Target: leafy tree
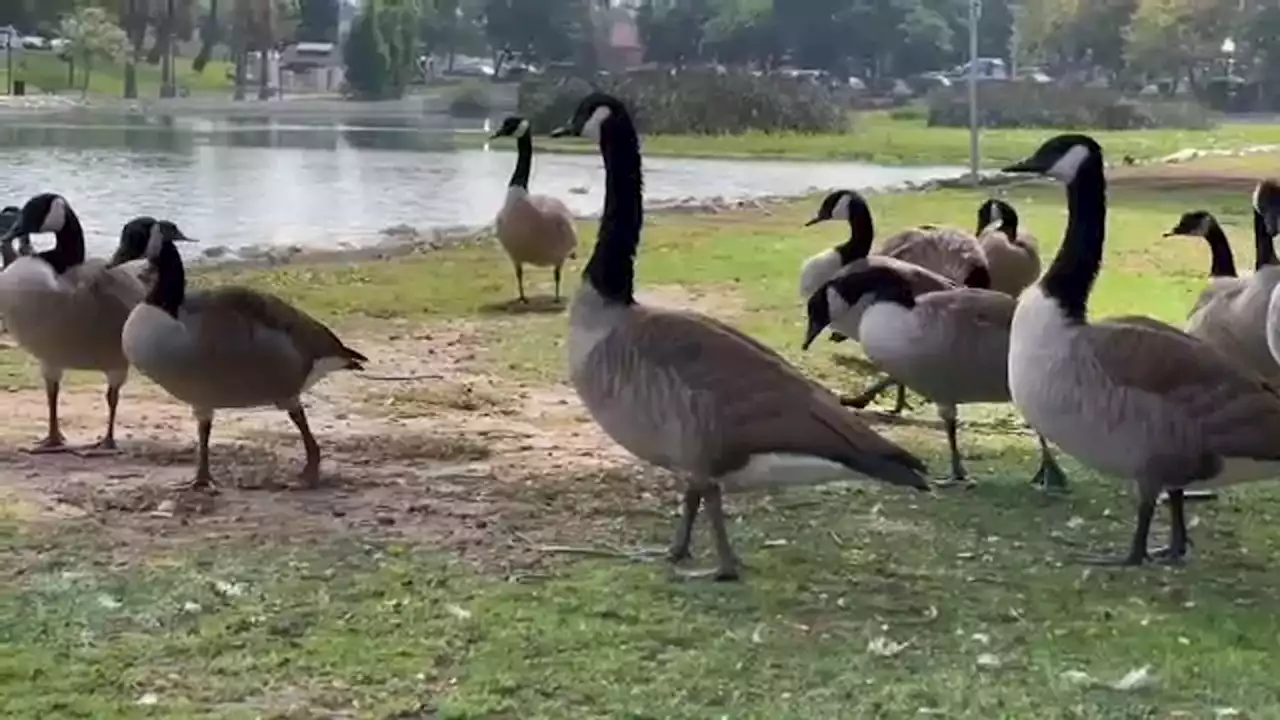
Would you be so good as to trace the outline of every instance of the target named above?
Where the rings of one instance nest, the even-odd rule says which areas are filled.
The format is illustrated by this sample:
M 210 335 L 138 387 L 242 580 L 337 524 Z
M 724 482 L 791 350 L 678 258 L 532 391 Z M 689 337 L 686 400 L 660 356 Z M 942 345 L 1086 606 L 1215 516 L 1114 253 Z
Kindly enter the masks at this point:
M 92 71 L 95 61 L 120 62 L 128 54 L 129 42 L 125 33 L 101 7 L 90 6 L 80 8 L 71 14 L 64 16 L 60 24 L 60 34 L 68 41 L 67 52 L 81 66 L 83 75 L 82 96 L 87 95 Z
M 485 0 L 483 7 L 485 33 L 495 57 L 495 72 L 499 71 L 503 63 L 512 56 L 542 61 L 555 61 L 573 58 L 580 43 L 589 42 L 592 35 L 584 25 L 589 16 L 584 0 Z
M 364 9 L 355 19 L 344 46 L 344 57 L 346 68 L 346 80 L 353 94 L 362 99 L 381 99 L 391 95 L 391 56 L 378 15 L 380 8 L 377 0 L 369 0 Z
M 297 39 L 301 41 L 333 42 L 337 40 L 339 20 L 339 0 L 298 0 L 299 20 Z
M 1229 5 L 1218 0 L 1139 0 L 1128 31 L 1127 58 L 1137 70 L 1152 73 L 1170 74 L 1187 80 L 1193 89 L 1197 87 L 1198 70 L 1208 62 L 1220 56 L 1220 43 L 1229 30 L 1234 3 Z

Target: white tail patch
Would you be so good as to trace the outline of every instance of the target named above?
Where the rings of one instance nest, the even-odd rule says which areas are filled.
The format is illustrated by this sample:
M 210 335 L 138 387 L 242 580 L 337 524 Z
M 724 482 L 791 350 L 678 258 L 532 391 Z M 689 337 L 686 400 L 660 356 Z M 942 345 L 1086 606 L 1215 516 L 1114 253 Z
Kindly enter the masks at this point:
M 343 358 L 333 357 L 324 357 L 315 362 L 310 372 L 304 381 L 300 393 L 307 391 L 310 387 L 330 373 L 347 368 L 349 361 Z
M 814 456 L 794 454 L 770 454 L 753 455 L 745 466 L 717 479 L 722 488 L 729 492 L 797 485 L 809 485 L 856 479 L 870 479 L 838 463 Z
M 612 112 L 607 106 L 602 105 L 596 108 L 596 109 L 584 124 L 580 134 L 584 137 L 594 140 L 599 140 L 600 132 L 602 125 L 611 116 Z
M 40 232 L 47 233 L 55 233 L 61 231 L 65 225 L 67 212 L 68 208 L 65 200 L 60 196 L 54 198 L 51 202 L 48 210 L 40 228 Z

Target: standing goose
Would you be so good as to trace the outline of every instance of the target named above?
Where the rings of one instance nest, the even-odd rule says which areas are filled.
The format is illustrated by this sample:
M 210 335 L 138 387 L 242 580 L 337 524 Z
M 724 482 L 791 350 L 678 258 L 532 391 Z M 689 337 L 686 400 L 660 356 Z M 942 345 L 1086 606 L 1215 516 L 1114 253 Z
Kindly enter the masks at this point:
M 543 195 L 530 195 L 528 188 L 533 151 L 529 120 L 516 116 L 509 116 L 490 139 L 508 136 L 516 137 L 518 154 L 516 166 L 510 180 L 506 200 L 496 219 L 496 232 L 499 240 L 514 265 L 520 302 L 527 302 L 523 284 L 523 265 L 552 266 L 555 286 L 555 301 L 560 301 L 561 272 L 565 261 L 573 256 L 577 243 L 577 235 L 573 217 L 565 204 L 558 199 Z
M 953 288 L 963 284 L 973 287 L 988 287 L 990 279 L 984 258 L 973 237 L 958 231 L 928 226 L 906 230 L 890 238 L 878 254 L 870 255 L 875 229 L 869 205 L 861 194 L 852 190 L 840 190 L 831 193 L 824 199 L 816 215 L 806 223 L 806 227 L 833 220 L 846 220 L 851 233 L 845 242 L 811 257 L 802 265 L 800 285 L 801 299 L 807 302 L 819 288 L 838 275 L 870 263 L 892 265 L 905 273 L 917 293 Z M 842 401 L 847 405 L 863 408 L 888 387 L 897 385 L 897 393 L 893 414 L 901 413 L 907 406 L 904 386 L 889 377 L 877 383 L 858 396 Z M 842 332 L 832 331 L 832 340 L 838 342 L 847 339 Z M 860 306 L 847 326 L 856 328 Z
M 867 266 L 841 275 L 813 294 L 808 305 L 808 329 L 803 346 L 805 350 L 828 325 L 856 336 L 870 359 L 934 403 L 945 426 L 951 457 L 951 482 L 964 484 L 968 482 L 957 444 L 957 404 L 1009 402 L 1008 368 L 1009 334 L 1016 303 L 1009 295 L 991 290 L 967 288 L 918 293 L 904 274 L 888 266 Z M 1039 437 L 1042 462 L 1032 482 L 1043 488 L 1066 489 L 1065 476 L 1051 454 L 1043 437 Z M 852 311 L 861 303 L 866 309 L 859 314 Z
M 30 452 L 55 452 L 67 450 L 58 417 L 58 399 L 61 377 L 66 369 L 98 370 L 106 374 L 108 415 L 106 433 L 98 442 L 83 450 L 92 453 L 116 452 L 114 429 L 120 389 L 128 378 L 129 364 L 121 348 L 120 333 L 130 312 L 146 293 L 134 266 L 113 267 L 103 260 L 86 260 L 83 229 L 75 212 L 63 197 L 48 193 L 35 196 L 22 207 L 17 219 L 0 239 L 0 246 L 26 234 L 50 232 L 57 236 L 53 249 L 34 255 L 17 257 L 0 274 L 0 313 L 18 344 L 40 361 L 48 405 L 48 434 Z
M 571 380 L 584 406 L 605 433 L 638 458 L 680 474 L 685 484 L 682 516 L 668 555 L 673 562 L 689 557 L 692 524 L 704 504 L 714 532 L 718 561 L 716 579 L 737 579 L 740 564 L 729 543 L 721 493 L 774 485 L 787 485 L 868 476 L 893 484 L 927 490 L 923 463 L 907 451 L 886 440 L 841 408 L 837 399 L 759 343 L 727 325 L 697 313 L 643 306 L 634 298 L 634 261 L 643 223 L 641 158 L 638 138 L 628 109 L 617 98 L 596 92 L 581 101 L 569 126 L 553 133 L 597 138 L 606 170 L 606 196 L 597 241 L 570 309 L 569 362 Z
M 991 281 L 991 289 L 1017 298 L 1023 290 L 1037 280 L 1042 270 L 1037 238 L 1020 228 L 1018 213 L 1007 201 L 991 197 L 979 206 L 977 228 L 979 241 L 987 260 Z
M 247 288 L 231 286 L 187 293 L 183 262 L 174 242 L 187 240 L 172 222 L 153 220 L 145 243 L 133 236 L 122 243 L 112 262 L 126 262 L 145 254 L 152 264 L 154 279 L 144 301 L 135 308 L 124 325 L 122 339 L 124 354 L 141 372 L 179 400 L 190 405 L 198 424 L 198 466 L 192 489 L 205 488 L 213 484 L 209 466 L 209 441 L 215 409 L 274 406 L 286 411 L 301 434 L 307 458 L 300 478 L 311 488 L 319 482 L 320 451 L 308 424 L 299 396 L 328 373 L 343 369 L 361 370 L 368 358 L 344 345 L 327 327 L 276 296 Z
M 1160 323 L 1087 321 L 1089 294 L 1101 266 L 1106 227 L 1106 188 L 1102 149 L 1090 136 L 1068 133 L 1050 139 L 1031 156 L 1004 171 L 1049 175 L 1066 183 L 1069 218 L 1062 245 L 1045 275 L 1019 298 L 1012 325 L 1009 360 L 1009 381 L 1013 402 L 1032 425 L 1059 448 L 1097 470 L 1134 480 L 1138 491 L 1137 524 L 1128 553 L 1119 559 L 1093 560 L 1103 564 L 1139 565 L 1149 559 L 1147 540 L 1159 493 L 1167 489 L 1172 523 L 1170 544 L 1157 555 L 1176 562 L 1185 556 L 1188 548 L 1183 489 L 1192 484 L 1214 485 L 1275 477 L 1280 471 L 1280 397 L 1272 387 L 1238 367 L 1205 342 Z

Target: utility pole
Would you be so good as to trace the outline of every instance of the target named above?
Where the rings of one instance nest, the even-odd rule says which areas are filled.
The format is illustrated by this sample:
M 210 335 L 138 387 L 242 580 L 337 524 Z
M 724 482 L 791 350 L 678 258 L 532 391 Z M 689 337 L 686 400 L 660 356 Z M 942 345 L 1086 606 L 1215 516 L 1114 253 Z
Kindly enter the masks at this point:
M 166 7 L 166 16 L 165 23 L 168 33 L 167 43 L 162 58 L 162 83 L 160 91 L 160 97 L 165 98 L 175 97 L 176 93 L 174 78 L 173 47 L 175 42 L 174 7 L 174 0 L 167 0 Z
M 979 183 L 979 176 L 980 164 L 978 98 L 977 88 L 978 76 L 978 23 L 981 13 L 981 0 L 969 0 L 969 51 L 970 59 L 968 77 L 969 114 L 970 136 L 970 162 L 971 178 L 976 187 Z

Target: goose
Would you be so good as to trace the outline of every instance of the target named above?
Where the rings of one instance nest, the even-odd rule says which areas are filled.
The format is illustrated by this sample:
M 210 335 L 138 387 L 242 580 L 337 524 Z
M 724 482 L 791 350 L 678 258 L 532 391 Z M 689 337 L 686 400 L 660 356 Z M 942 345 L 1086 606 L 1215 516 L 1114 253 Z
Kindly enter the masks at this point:
M 558 199 L 544 195 L 531 195 L 528 188 L 533 152 L 529 120 L 510 115 L 490 138 L 516 137 L 518 154 L 516 165 L 510 180 L 505 202 L 496 218 L 496 232 L 498 239 L 514 265 L 520 302 L 527 303 L 523 282 L 523 264 L 553 267 L 556 303 L 561 300 L 561 274 L 564 263 L 574 255 L 578 240 L 574 219 L 566 205 Z
M 840 406 L 838 398 L 808 379 L 776 353 L 731 326 L 694 312 L 639 305 L 634 296 L 634 261 L 643 225 L 642 170 L 638 136 L 628 108 L 615 97 L 595 91 L 580 102 L 569 125 L 554 131 L 553 136 L 584 136 L 598 141 L 606 172 L 606 195 L 597 240 L 569 309 L 569 367 L 571 383 L 585 408 L 603 432 L 638 459 L 677 473 L 683 481 L 682 515 L 667 556 L 673 563 L 689 558 L 693 521 L 704 506 L 713 530 L 718 563 L 711 575 L 718 580 L 738 579 L 740 567 L 727 533 L 721 495 L 753 488 L 866 477 L 926 491 L 925 465 L 909 452 L 883 438 Z
M 1097 564 L 1140 565 L 1152 558 L 1146 544 L 1160 491 L 1167 491 L 1171 522 L 1170 543 L 1154 555 L 1163 561 L 1180 562 L 1189 549 L 1183 495 L 1188 485 L 1210 486 L 1275 477 L 1280 468 L 1280 396 L 1272 386 L 1240 368 L 1202 340 L 1161 323 L 1090 321 L 1086 318 L 1089 295 L 1102 263 L 1106 229 L 1106 186 L 1102 148 L 1087 134 L 1062 134 L 1049 139 L 1031 156 L 1006 168 L 1005 172 L 1042 174 L 1065 182 L 1069 216 L 1063 242 L 1045 275 L 1019 297 L 1011 329 L 1008 379 L 1013 402 L 1032 426 L 1063 451 L 1099 471 L 1134 481 L 1138 495 L 1136 526 L 1128 552 L 1121 557 L 1088 559 Z
M 302 437 L 306 458 L 300 478 L 310 488 L 319 483 L 320 450 L 307 421 L 299 396 L 328 373 L 343 369 L 360 370 L 368 358 L 347 346 L 326 326 L 274 295 L 239 286 L 225 286 L 197 292 L 187 292 L 183 262 L 175 243 L 188 240 L 173 222 L 151 220 L 144 240 L 136 233 L 123 240 L 112 261 L 119 264 L 144 256 L 152 266 L 153 280 L 144 300 L 135 307 L 124 324 L 121 340 L 124 354 L 139 371 L 177 399 L 191 406 L 198 428 L 197 472 L 190 489 L 207 489 L 215 486 L 209 467 L 209 441 L 216 409 L 273 406 L 285 410 Z
M 10 335 L 41 364 L 48 406 L 48 428 L 46 437 L 28 451 L 38 453 L 67 451 L 57 412 L 61 378 L 66 369 L 98 370 L 106 374 L 108 417 L 106 432 L 99 441 L 76 451 L 87 454 L 109 454 L 118 451 L 114 432 L 120 389 L 128 379 L 129 365 L 120 345 L 120 333 L 130 312 L 146 293 L 136 265 L 111 266 L 105 260 L 85 260 L 84 233 L 78 217 L 65 198 L 49 192 L 32 197 L 21 209 L 19 215 L 0 240 L 0 247 L 18 237 L 38 233 L 54 233 L 57 241 L 51 250 L 14 259 L 0 274 L 0 310 Z
M 950 288 L 963 284 L 975 287 L 988 287 L 990 280 L 984 257 L 974 238 L 960 231 L 928 225 L 903 231 L 890 238 L 876 255 L 870 255 L 875 229 L 869 205 L 859 192 L 847 189 L 834 191 L 825 197 L 814 217 L 805 224 L 807 228 L 831 220 L 845 220 L 850 225 L 850 236 L 845 242 L 810 257 L 801 267 L 800 298 L 806 302 L 825 283 L 859 263 L 895 261 L 895 265 L 905 271 L 907 263 L 920 270 L 912 270 L 910 276 L 917 293 Z M 897 397 L 892 413 L 899 414 L 907 407 L 904 386 L 889 377 L 875 384 L 856 397 L 843 400 L 844 404 L 859 408 L 865 407 L 887 388 L 897 385 Z M 842 332 L 833 331 L 830 339 L 839 343 L 847 338 Z M 857 328 L 856 316 L 847 326 Z
M 815 292 L 807 306 L 808 328 L 802 348 L 806 350 L 828 325 L 856 337 L 872 361 L 936 404 L 947 434 L 951 464 L 951 484 L 970 484 L 957 446 L 957 405 L 978 402 L 1009 402 L 1008 369 L 1009 334 L 1016 303 L 1008 294 L 986 289 L 962 288 L 918 293 L 906 275 L 891 266 L 869 266 L 846 272 Z M 1039 437 L 1041 464 L 1032 482 L 1043 489 L 1065 490 L 1066 477 L 1050 452 L 1043 437 Z M 865 309 L 859 314 L 852 310 L 862 304 Z
M 1027 287 L 1037 280 L 1042 270 L 1037 238 L 1020 228 L 1018 214 L 1012 205 L 1000 198 L 990 198 L 979 206 L 977 228 L 979 242 L 987 260 L 991 281 L 991 289 L 1015 298 Z
M 5 241 L 0 243 L 0 258 L 3 262 L 3 267 L 8 268 L 19 256 L 29 256 L 33 254 L 29 234 L 23 234 L 16 237 L 19 246 L 17 252 L 14 251 L 12 237 Z M 0 228 L 6 231 L 16 223 L 21 212 L 21 208 L 14 206 L 7 206 L 0 210 Z

